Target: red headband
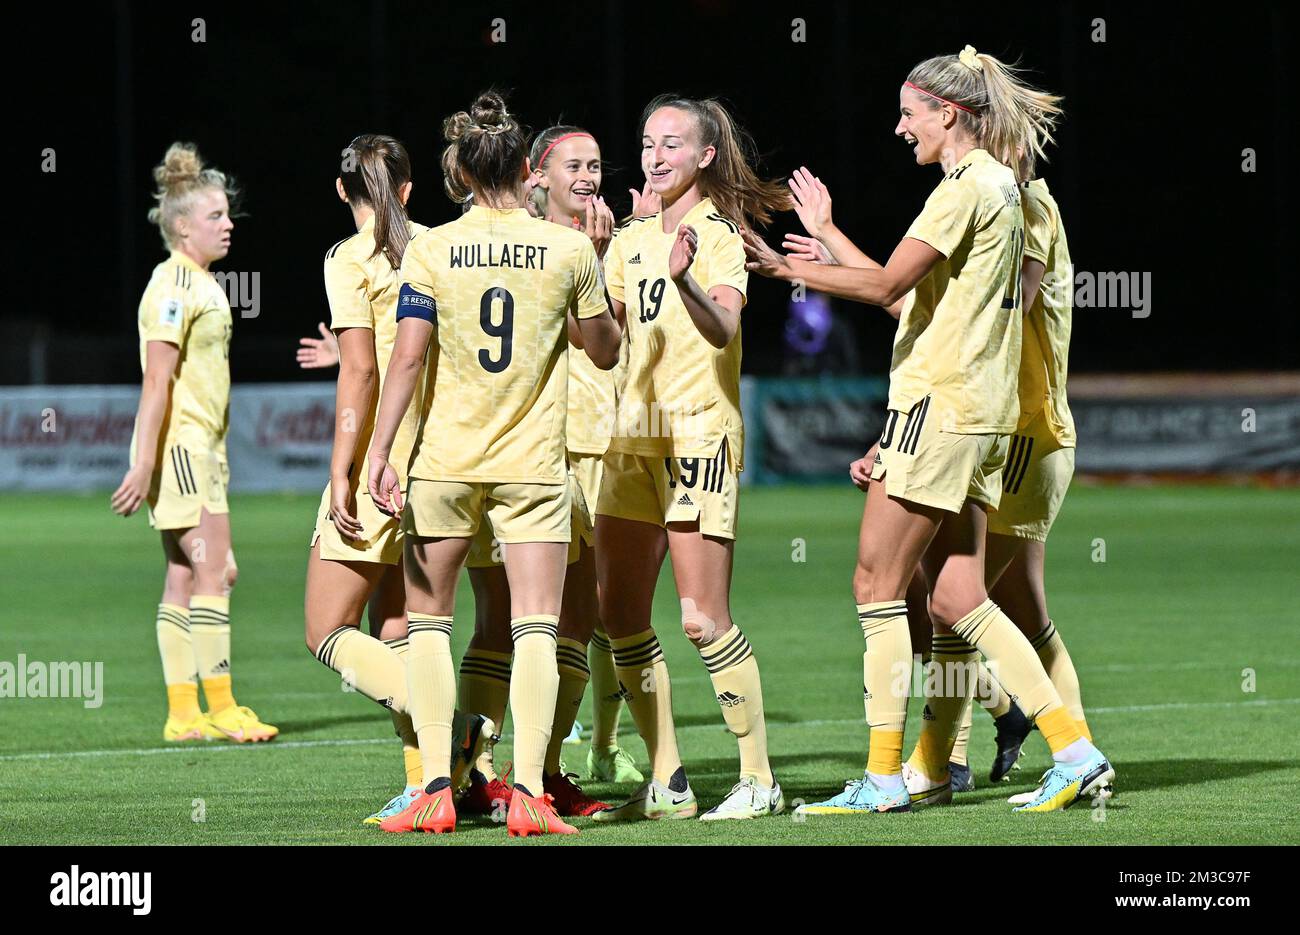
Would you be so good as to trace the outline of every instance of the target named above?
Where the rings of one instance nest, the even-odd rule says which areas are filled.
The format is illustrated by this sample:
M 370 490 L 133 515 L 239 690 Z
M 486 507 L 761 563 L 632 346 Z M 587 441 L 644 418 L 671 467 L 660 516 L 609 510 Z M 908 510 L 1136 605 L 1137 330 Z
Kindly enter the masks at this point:
M 905 81 L 905 86 L 909 87 L 932 98 L 948 104 L 960 110 L 973 114 L 976 112 L 970 108 L 950 100 L 941 97 L 918 86 L 910 81 Z
M 594 139 L 591 134 L 583 131 L 576 131 L 559 136 L 547 146 L 534 168 L 534 170 L 540 170 L 544 165 L 549 152 L 559 143 L 569 138 L 582 136 Z

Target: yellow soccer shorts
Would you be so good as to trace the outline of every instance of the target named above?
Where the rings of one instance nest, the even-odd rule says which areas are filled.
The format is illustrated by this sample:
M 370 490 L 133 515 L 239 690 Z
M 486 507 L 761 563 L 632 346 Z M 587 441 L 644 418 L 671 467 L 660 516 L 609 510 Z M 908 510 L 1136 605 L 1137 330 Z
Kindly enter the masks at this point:
M 572 503 L 569 483 L 549 484 L 469 482 L 444 481 L 410 478 L 401 525 L 402 533 L 423 538 L 473 538 L 488 521 L 489 531 L 502 543 L 543 542 L 570 542 Z
M 604 471 L 596 513 L 663 526 L 672 523 L 698 522 L 702 535 L 735 540 L 737 531 L 739 479 L 727 442 L 723 440 L 712 458 L 649 457 L 610 451 L 604 457 Z
M 1008 453 L 1002 477 L 1002 496 L 996 510 L 988 514 L 988 533 L 1045 541 L 1062 504 L 1074 472 L 1076 450 L 1072 447 L 1061 447 L 1041 411 L 1029 424 L 1010 438 Z
M 216 450 L 191 448 L 175 443 L 166 448 L 161 462 L 155 470 L 148 500 L 150 525 L 160 530 L 183 530 L 198 527 L 204 508 L 211 514 L 228 514 L 227 490 L 229 481 L 229 468 L 225 457 Z
M 571 508 L 571 536 L 567 561 L 570 565 L 578 560 L 582 542 L 592 547 L 594 543 L 594 513 L 589 506 L 596 502 L 595 497 L 600 485 L 601 471 L 601 455 L 581 455 L 569 453 L 567 478 Z M 469 568 L 501 567 L 502 563 L 501 540 L 496 536 L 495 529 L 490 521 L 481 524 L 473 539 L 466 563 Z
M 888 495 L 902 500 L 951 512 L 958 512 L 968 497 L 991 508 L 997 508 L 1001 493 L 1001 470 L 1008 451 L 1008 436 L 989 434 L 965 434 L 943 431 L 936 413 L 930 412 L 930 400 L 928 396 L 915 404 L 908 413 L 889 410 L 871 476 L 873 480 L 883 480 Z
M 365 562 L 393 565 L 400 561 L 402 554 L 402 539 L 399 519 L 388 515 L 379 510 L 364 487 L 359 482 L 354 501 L 354 515 L 362 527 L 363 540 L 355 541 L 344 539 L 330 518 L 331 488 L 328 484 L 322 496 L 315 526 L 310 545 L 320 544 L 320 557 L 325 560 Z

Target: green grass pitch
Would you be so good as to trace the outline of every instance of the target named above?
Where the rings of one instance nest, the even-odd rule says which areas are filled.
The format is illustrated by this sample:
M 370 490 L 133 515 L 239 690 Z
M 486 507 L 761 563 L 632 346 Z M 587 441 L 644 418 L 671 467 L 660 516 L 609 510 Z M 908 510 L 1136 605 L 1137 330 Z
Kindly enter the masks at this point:
M 1297 843 L 1300 835 L 1292 791 L 1299 783 L 1300 650 L 1295 647 L 1300 500 L 1293 491 L 1191 487 L 1099 488 L 1075 485 L 1049 544 L 1048 602 L 1079 670 L 1092 730 L 1118 770 L 1117 795 L 1101 814 L 1084 807 L 1047 815 L 1015 815 L 1004 799 L 1032 785 L 1050 758 L 1040 735 L 1032 735 L 1015 782 L 992 787 L 985 780 L 993 748 L 991 720 L 977 710 L 970 750 L 978 788 L 949 808 L 902 815 L 795 820 L 788 814 L 758 821 L 600 826 L 581 820 L 582 835 L 545 843 L 968 843 Z M 0 698 L 0 844 L 337 843 L 415 846 L 507 842 L 503 826 L 467 817 L 454 836 L 384 835 L 359 821 L 401 787 L 400 750 L 387 716 L 311 658 L 302 642 L 301 602 L 306 548 L 317 497 L 235 497 L 232 518 L 241 577 L 232 605 L 235 695 L 283 730 L 273 745 L 165 748 L 160 735 L 166 707 L 152 622 L 163 570 L 158 540 L 141 515 L 126 522 L 109 514 L 107 496 L 4 496 L 0 565 L 4 570 L 0 662 L 83 660 L 104 663 L 104 704 L 88 710 L 79 699 Z M 772 759 L 789 801 L 820 799 L 862 770 L 861 639 L 849 590 L 862 495 L 845 487 L 751 489 L 744 493 L 733 595 L 734 615 L 754 646 L 762 668 Z M 695 652 L 680 633 L 671 574 L 665 567 L 655 617 L 673 677 L 675 709 L 683 757 L 703 807 L 714 803 L 734 782 L 736 753 Z M 471 593 L 462 584 L 455 639 L 459 652 L 472 631 Z M 623 713 L 624 742 L 644 764 L 644 748 Z M 586 745 L 566 747 L 569 764 L 585 766 Z M 915 737 L 921 704 L 913 699 L 907 749 Z M 616 788 L 590 783 L 590 793 L 617 800 Z M 806 561 L 795 561 L 796 540 L 803 540 Z M 508 729 L 499 761 L 510 756 Z

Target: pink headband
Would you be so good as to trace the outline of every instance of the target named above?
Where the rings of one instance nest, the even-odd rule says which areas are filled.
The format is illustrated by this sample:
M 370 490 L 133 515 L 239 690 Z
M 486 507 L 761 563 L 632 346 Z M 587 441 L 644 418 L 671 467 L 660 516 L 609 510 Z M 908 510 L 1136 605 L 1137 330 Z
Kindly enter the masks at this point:
M 904 85 L 932 98 L 948 104 L 960 110 L 973 114 L 976 112 L 970 108 L 950 100 L 943 98 L 924 89 L 909 81 L 905 81 Z
M 583 131 L 576 131 L 559 136 L 548 145 L 535 166 L 533 166 L 534 170 L 540 170 L 544 165 L 549 152 L 559 143 L 567 139 L 575 137 L 586 137 L 594 139 L 591 134 Z

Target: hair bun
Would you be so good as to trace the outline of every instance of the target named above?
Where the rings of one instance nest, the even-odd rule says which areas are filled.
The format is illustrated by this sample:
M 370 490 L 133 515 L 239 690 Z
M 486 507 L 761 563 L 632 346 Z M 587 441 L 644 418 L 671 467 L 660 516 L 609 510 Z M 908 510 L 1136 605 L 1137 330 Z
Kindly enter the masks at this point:
M 175 191 L 195 182 L 202 176 L 203 164 L 194 143 L 173 143 L 168 149 L 161 164 L 154 169 L 155 181 L 161 191 Z

